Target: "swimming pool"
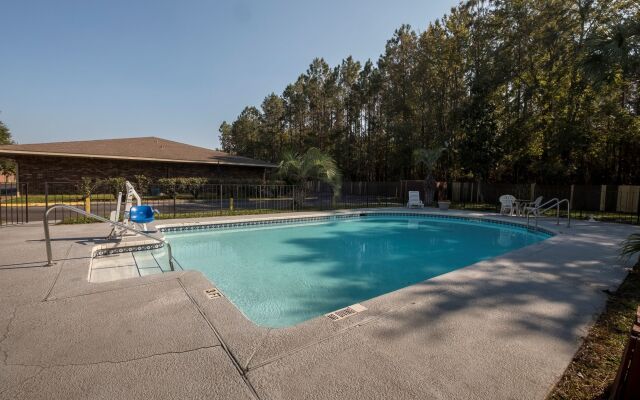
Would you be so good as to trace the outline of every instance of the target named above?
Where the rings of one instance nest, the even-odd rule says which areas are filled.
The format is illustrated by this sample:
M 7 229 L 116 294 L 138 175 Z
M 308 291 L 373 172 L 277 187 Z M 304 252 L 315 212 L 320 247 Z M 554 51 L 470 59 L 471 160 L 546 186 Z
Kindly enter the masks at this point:
M 340 219 L 324 218 L 306 221 L 283 222 L 245 226 L 236 224 L 208 229 L 200 227 L 195 231 L 165 231 L 167 240 L 172 244 L 174 256 L 182 268 L 199 270 L 212 281 L 245 316 L 260 326 L 281 327 L 290 326 L 329 312 L 375 297 L 451 271 L 546 239 L 551 235 L 543 232 L 529 231 L 521 227 L 460 218 L 438 218 L 425 215 L 356 215 Z

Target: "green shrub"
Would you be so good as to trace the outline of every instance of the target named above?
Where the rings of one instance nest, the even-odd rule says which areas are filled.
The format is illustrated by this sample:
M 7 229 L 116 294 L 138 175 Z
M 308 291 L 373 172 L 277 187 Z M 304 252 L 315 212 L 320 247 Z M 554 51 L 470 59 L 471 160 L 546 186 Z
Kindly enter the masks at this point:
M 176 178 L 162 178 L 157 181 L 161 188 L 161 192 L 173 198 L 175 198 L 179 190 L 179 186 Z
M 122 192 L 126 196 L 126 184 L 125 186 L 126 179 L 122 177 L 114 177 L 110 178 L 107 178 L 100 181 L 100 185 L 117 199 L 118 192 Z
M 636 254 L 640 253 L 640 233 L 634 233 L 629 236 L 622 244 L 620 252 L 623 257 L 629 258 Z
M 94 178 L 86 177 L 82 177 L 80 182 L 76 186 L 77 192 L 81 195 L 81 199 L 84 200 L 90 197 L 92 193 L 99 184 L 99 180 Z
M 207 178 L 197 177 L 178 177 L 176 178 L 162 178 L 158 180 L 158 183 L 161 187 L 161 191 L 165 194 L 174 197 L 179 193 L 190 193 L 196 200 L 202 191 L 203 185 L 207 184 L 208 180 Z
M 203 187 L 203 185 L 207 184 L 208 180 L 207 178 L 193 177 L 183 177 L 181 178 L 177 178 L 178 185 L 180 191 L 184 191 L 189 193 L 195 198 L 193 199 L 198 199 Z
M 83 224 L 94 223 L 98 223 L 103 222 L 96 219 L 88 217 L 82 216 L 78 216 L 80 217 L 66 217 L 59 223 L 67 225 L 72 224 Z
M 136 190 L 140 195 L 145 195 L 149 194 L 149 191 L 151 183 L 151 179 L 149 177 L 139 174 L 141 175 L 135 175 L 131 182 Z

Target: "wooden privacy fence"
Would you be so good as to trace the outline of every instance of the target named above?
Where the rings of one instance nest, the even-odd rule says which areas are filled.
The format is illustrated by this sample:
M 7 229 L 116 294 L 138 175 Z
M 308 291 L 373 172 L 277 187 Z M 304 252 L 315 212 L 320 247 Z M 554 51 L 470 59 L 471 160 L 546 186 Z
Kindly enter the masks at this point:
M 479 203 L 492 204 L 497 204 L 499 196 L 506 194 L 511 194 L 518 198 L 528 199 L 532 200 L 539 196 L 549 199 L 556 197 L 561 199 L 565 198 L 570 200 L 572 210 L 588 213 L 615 213 L 640 216 L 640 186 L 636 185 L 546 185 L 533 183 L 529 184 L 501 184 L 470 182 L 453 182 L 449 184 L 450 198 L 454 203 L 466 203 L 475 204 Z
M 639 209 L 640 195 L 640 186 L 634 186 L 622 185 L 618 187 L 618 192 L 617 197 L 616 210 L 620 212 L 628 212 L 632 213 L 637 211 Z

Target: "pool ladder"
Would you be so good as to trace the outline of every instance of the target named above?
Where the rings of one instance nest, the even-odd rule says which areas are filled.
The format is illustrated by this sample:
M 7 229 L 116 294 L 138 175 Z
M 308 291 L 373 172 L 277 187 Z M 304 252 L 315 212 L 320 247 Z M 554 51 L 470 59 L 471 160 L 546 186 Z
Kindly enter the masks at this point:
M 167 248 L 170 270 L 175 271 L 174 267 L 171 247 L 169 243 L 162 239 L 145 232 L 122 223 L 110 220 L 95 214 L 90 213 L 78 208 L 63 204 L 54 204 L 45 211 L 43 222 L 44 224 L 44 229 L 46 246 L 47 260 L 47 265 L 49 266 L 53 265 L 51 243 L 48 217 L 51 211 L 58 208 L 68 209 L 69 210 L 88 217 L 104 222 L 108 223 L 116 227 L 136 233 L 163 244 Z
M 567 199 L 563 199 L 553 198 L 542 204 L 538 206 L 527 211 L 526 217 L 527 219 L 527 228 L 530 224 L 530 216 L 533 215 L 535 222 L 535 227 L 538 228 L 538 217 L 542 215 L 545 212 L 551 209 L 556 208 L 556 225 L 560 225 L 560 208 L 562 204 L 566 203 L 567 207 L 567 227 L 570 227 L 571 220 L 570 207 L 570 201 Z

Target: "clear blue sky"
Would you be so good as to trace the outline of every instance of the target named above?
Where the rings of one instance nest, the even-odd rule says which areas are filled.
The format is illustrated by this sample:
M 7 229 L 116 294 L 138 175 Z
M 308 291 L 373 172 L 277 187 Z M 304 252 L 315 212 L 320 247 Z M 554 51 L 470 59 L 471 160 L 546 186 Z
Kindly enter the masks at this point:
M 324 57 L 333 67 L 349 54 L 360 60 L 377 59 L 395 29 L 405 22 L 422 32 L 428 23 L 448 12 L 458 2 L 450 0 L 324 0 L 320 1 L 286 0 L 183 0 L 127 0 L 54 0 L 0 0 L 0 118 L 11 130 L 15 140 L 21 143 L 141 136 L 157 136 L 208 147 L 218 147 L 218 127 L 223 120 L 232 121 L 245 105 L 258 105 L 269 92 L 279 93 L 306 70 L 313 57 Z

